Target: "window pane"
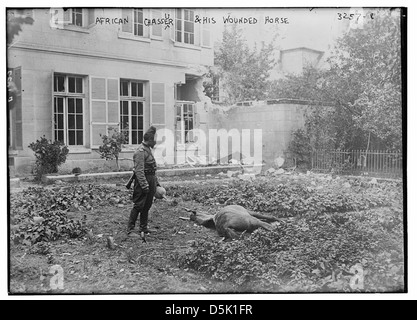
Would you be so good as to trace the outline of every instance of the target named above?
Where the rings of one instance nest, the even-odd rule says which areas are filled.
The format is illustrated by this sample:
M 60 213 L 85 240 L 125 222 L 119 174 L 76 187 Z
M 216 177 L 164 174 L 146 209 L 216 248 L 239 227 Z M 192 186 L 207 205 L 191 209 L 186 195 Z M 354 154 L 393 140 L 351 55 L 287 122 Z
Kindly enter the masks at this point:
M 176 41 L 178 42 L 182 42 L 182 35 L 180 31 L 177 31 L 176 34 Z
M 136 114 L 140 115 L 143 115 L 143 104 L 142 102 L 138 102 L 138 113 Z
M 137 83 L 132 82 L 131 84 L 132 92 L 132 96 L 137 96 Z
M 136 117 L 132 117 L 132 130 L 134 130 L 138 129 L 138 118 Z
M 143 97 L 143 83 L 138 83 L 138 97 Z
M 64 115 L 60 114 L 58 116 L 58 128 L 64 128 L 64 121 L 63 116 Z
M 190 14 L 189 19 L 190 21 L 194 21 L 194 11 L 191 11 L 190 9 Z
M 123 114 L 127 115 L 129 114 L 128 107 L 128 103 L 127 101 L 123 101 Z
M 138 26 L 138 31 L 137 35 L 142 36 L 143 36 L 144 32 L 143 34 L 143 25 L 141 24 L 139 25 Z
M 189 34 L 188 33 L 184 33 L 184 43 L 189 43 Z
M 69 92 L 74 93 L 75 93 L 75 78 L 73 77 L 68 77 L 68 82 Z
M 54 91 L 57 92 L 65 92 L 65 88 L 64 84 L 65 80 L 65 77 L 60 75 L 56 75 L 58 76 L 55 76 L 54 87 Z
M 182 20 L 177 20 L 176 23 L 176 30 L 180 30 L 178 31 L 182 30 Z
M 193 33 L 194 31 L 194 24 L 191 22 L 187 22 L 187 20 L 184 24 L 184 31 L 186 32 Z
M 57 98 L 58 100 L 58 113 L 63 113 L 63 98 Z
M 82 83 L 82 81 L 83 83 L 82 78 L 76 78 L 76 91 L 77 93 L 81 93 L 83 92 Z
M 137 9 L 137 15 L 138 19 L 137 22 L 139 23 L 143 23 L 143 13 L 142 9 Z
M 76 99 L 76 113 L 81 113 L 83 112 L 83 108 L 82 106 L 83 102 L 82 99 Z
M 131 104 L 132 104 L 131 107 L 132 115 L 136 115 L 138 114 L 137 111 L 137 103 L 136 101 L 132 101 Z
M 190 34 L 190 42 L 188 43 L 193 44 L 194 44 L 194 34 Z
M 76 128 L 79 129 L 83 129 L 83 116 L 81 115 L 77 115 L 76 118 Z
M 124 129 L 128 129 L 129 125 L 129 120 L 128 116 L 122 116 L 121 119 L 121 128 Z
M 189 20 L 189 11 L 188 10 L 184 10 L 184 20 Z
M 75 131 L 73 130 L 69 130 L 68 133 L 69 145 L 75 145 Z
M 138 117 L 138 127 L 137 125 L 138 129 L 143 130 L 143 117 Z
M 121 81 L 121 87 L 120 91 L 121 96 L 127 96 L 129 95 L 128 90 L 128 82 L 126 81 Z
M 75 24 L 78 26 L 82 26 L 82 15 L 77 15 L 76 22 Z
M 73 115 L 68 115 L 68 128 L 71 129 L 75 129 L 75 116 Z
M 76 132 L 77 138 L 76 136 L 77 140 L 76 144 L 79 145 L 83 145 L 83 131 L 78 131 Z
M 182 17 L 182 10 L 180 9 L 176 9 L 177 19 L 181 19 Z
M 57 131 L 57 140 L 63 142 L 64 142 L 64 134 L 62 130 L 58 130 L 60 131 Z
M 75 113 L 74 100 L 75 99 L 69 98 L 68 99 L 68 113 Z

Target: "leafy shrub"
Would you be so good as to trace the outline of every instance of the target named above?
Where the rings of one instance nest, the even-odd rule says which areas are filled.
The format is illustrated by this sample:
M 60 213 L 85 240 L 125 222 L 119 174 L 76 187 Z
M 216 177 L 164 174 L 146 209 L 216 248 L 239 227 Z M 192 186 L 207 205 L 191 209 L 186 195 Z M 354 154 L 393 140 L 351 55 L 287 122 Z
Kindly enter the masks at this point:
M 58 172 L 58 168 L 61 164 L 65 163 L 68 152 L 68 148 L 61 142 L 56 140 L 53 142 L 44 136 L 32 143 L 28 147 L 33 150 L 35 154 L 36 160 L 34 171 L 36 180 L 40 180 L 40 179 L 43 174 L 54 173 Z
M 308 186 L 304 181 L 288 183 L 278 183 L 272 179 L 260 178 L 252 182 L 247 181 L 233 180 L 222 185 L 216 184 L 209 185 L 205 184 L 180 185 L 172 186 L 167 190 L 169 196 L 180 197 L 184 200 L 193 200 L 209 206 L 215 206 L 235 204 L 240 205 L 248 209 L 260 212 L 270 213 L 278 217 L 288 217 L 316 213 L 325 213 L 344 212 L 356 210 L 363 210 L 378 206 L 391 205 L 391 201 L 382 190 L 381 188 L 373 189 L 366 186 L 359 186 L 352 192 L 347 192 L 343 189 L 337 189 L 337 185 L 331 185 L 326 188 L 319 189 Z M 401 193 L 396 191 L 392 191 L 396 196 Z M 326 186 L 324 182 L 320 183 Z
M 45 210 L 42 212 L 38 212 L 39 216 L 45 220 L 39 223 L 34 223 L 28 216 L 19 226 L 12 236 L 14 242 L 29 246 L 40 242 L 53 241 L 65 237 L 75 238 L 81 236 L 84 232 L 84 230 L 81 222 L 69 218 L 65 212 L 61 211 L 55 211 Z
M 306 132 L 302 129 L 296 129 L 292 134 L 292 138 L 289 144 L 288 149 L 292 158 L 296 159 L 296 165 L 299 166 L 309 168 L 311 167 L 311 155 L 312 149 L 310 143 L 310 139 Z
M 352 213 L 345 213 L 337 217 L 327 214 L 295 220 L 283 220 L 272 233 L 259 229 L 243 240 L 228 242 L 201 240 L 186 251 L 178 253 L 176 257 L 181 267 L 191 268 L 217 280 L 230 281 L 238 285 L 277 291 L 335 292 L 352 291 L 350 281 L 354 275 L 350 268 L 359 262 L 364 270 L 364 290 L 373 292 L 390 291 L 402 291 L 404 287 L 404 260 L 402 242 L 402 216 L 395 212 L 383 212 L 395 221 L 389 229 L 385 228 L 372 212 Z
M 120 169 L 119 162 L 119 155 L 122 150 L 123 145 L 128 139 L 127 134 L 129 133 L 126 131 L 119 131 L 115 128 L 109 128 L 108 135 L 99 134 L 102 139 L 102 144 L 99 148 L 98 151 L 101 157 L 102 158 L 108 160 L 115 160 L 118 171 Z
M 381 183 L 376 186 L 360 179 L 350 180 L 349 188 L 343 187 L 345 180 L 336 180 L 329 177 L 315 180 L 311 177 L 278 183 L 276 179 L 259 178 L 252 182 L 233 180 L 223 184 L 177 185 L 169 188 L 168 193 L 172 196 L 201 203 L 214 208 L 229 204 L 238 204 L 255 211 L 267 213 L 283 218 L 273 233 L 259 229 L 240 241 L 224 242 L 201 240 L 184 252 L 179 250 L 174 256 L 180 266 L 193 269 L 217 280 L 230 281 L 243 288 L 277 291 L 336 292 L 353 291 L 350 281 L 354 275 L 351 268 L 359 262 L 364 270 L 365 290 L 377 292 L 386 291 L 400 291 L 404 289 L 403 216 L 403 201 L 401 184 L 391 183 Z
M 81 222 L 70 218 L 67 214 L 68 210 L 77 211 L 86 211 L 98 206 L 104 206 L 130 202 L 128 192 L 109 187 L 92 185 L 76 185 L 60 188 L 52 188 L 30 187 L 23 192 L 11 194 L 11 220 L 13 227 L 11 234 L 12 241 L 16 243 L 30 246 L 37 243 L 52 241 L 61 238 L 70 237 L 70 238 L 82 236 L 85 230 Z M 42 217 L 41 222 L 35 222 L 34 217 Z

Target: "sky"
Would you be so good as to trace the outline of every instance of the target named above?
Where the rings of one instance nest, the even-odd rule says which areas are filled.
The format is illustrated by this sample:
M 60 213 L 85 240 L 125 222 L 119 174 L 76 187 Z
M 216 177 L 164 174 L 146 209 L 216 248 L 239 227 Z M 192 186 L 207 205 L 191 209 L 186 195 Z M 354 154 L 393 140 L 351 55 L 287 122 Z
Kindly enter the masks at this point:
M 267 43 L 271 42 L 274 35 L 278 32 L 279 35 L 276 42 L 280 49 L 290 49 L 298 47 L 308 47 L 315 50 L 326 51 L 336 38 L 341 35 L 343 28 L 347 26 L 348 20 L 338 20 L 338 13 L 350 12 L 349 10 L 343 9 L 318 8 L 311 10 L 311 8 L 283 8 L 279 9 L 273 8 L 252 8 L 248 9 L 240 8 L 230 8 L 228 9 L 208 9 L 208 13 L 214 16 L 217 22 L 212 28 L 215 39 L 221 40 L 221 36 L 224 26 L 231 25 L 223 22 L 223 17 L 227 18 L 229 13 L 231 17 L 237 18 L 242 17 L 246 18 L 253 17 L 257 19 L 257 23 L 238 24 L 243 30 L 249 43 L 264 41 Z M 269 17 L 268 21 L 273 21 L 273 23 L 265 23 L 267 17 Z M 282 23 L 284 18 L 287 23 Z M 275 22 L 277 17 L 279 23 Z

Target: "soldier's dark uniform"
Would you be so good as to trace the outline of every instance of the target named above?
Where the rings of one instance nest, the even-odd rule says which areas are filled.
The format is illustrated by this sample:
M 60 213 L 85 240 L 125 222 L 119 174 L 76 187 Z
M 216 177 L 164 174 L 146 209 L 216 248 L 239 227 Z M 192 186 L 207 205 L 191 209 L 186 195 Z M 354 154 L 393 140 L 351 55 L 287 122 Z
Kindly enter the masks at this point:
M 139 231 L 148 232 L 148 213 L 152 205 L 157 186 L 159 185 L 156 175 L 156 162 L 149 145 L 144 141 L 133 155 L 135 178 L 134 184 L 133 199 L 134 205 L 131 211 L 128 223 L 128 234 L 134 229 L 139 214 L 140 214 L 139 225 Z

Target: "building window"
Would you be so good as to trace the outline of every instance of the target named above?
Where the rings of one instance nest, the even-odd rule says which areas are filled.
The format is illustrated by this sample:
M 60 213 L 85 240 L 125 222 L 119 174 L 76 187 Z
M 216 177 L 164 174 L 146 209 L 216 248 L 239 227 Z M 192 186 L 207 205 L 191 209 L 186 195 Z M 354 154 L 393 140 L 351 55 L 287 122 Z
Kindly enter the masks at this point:
M 134 9 L 133 12 L 134 21 L 133 19 L 134 30 L 133 31 L 134 35 L 139 36 L 144 36 L 144 21 L 143 10 L 141 9 Z
M 138 40 L 143 40 L 149 38 L 149 29 L 151 28 L 145 26 L 144 23 L 145 19 L 149 16 L 149 12 L 146 10 L 138 8 L 132 9 L 126 8 L 122 10 L 122 17 L 127 22 L 122 24 L 122 32 L 126 34 L 123 36 L 127 36 L 130 38 L 134 38 Z
M 84 118 L 84 102 L 83 77 L 79 76 L 61 75 L 54 75 L 54 113 L 53 117 L 54 121 L 54 139 L 62 142 L 66 145 L 73 146 L 82 146 L 84 143 L 84 128 L 83 124 Z
M 176 9 L 175 30 L 175 41 L 184 43 L 189 44 L 194 44 L 195 39 L 194 38 L 195 33 L 194 22 L 194 11 L 187 9 Z
M 191 131 L 194 129 L 195 111 L 195 104 L 192 102 L 176 102 L 176 136 L 177 142 L 183 144 L 187 143 L 194 142 L 194 139 Z
M 74 9 L 71 9 L 71 23 L 69 24 L 73 24 L 73 25 L 82 27 L 83 25 L 83 9 L 76 8 L 72 8 Z
M 144 119 L 144 104 L 145 100 L 144 93 L 144 83 L 139 81 L 121 80 L 120 83 L 120 122 L 121 130 L 128 132 L 128 144 L 133 145 L 139 144 L 143 141 Z

